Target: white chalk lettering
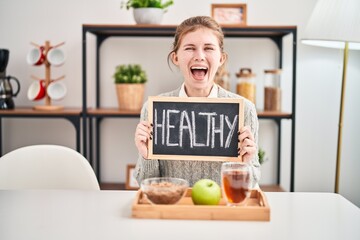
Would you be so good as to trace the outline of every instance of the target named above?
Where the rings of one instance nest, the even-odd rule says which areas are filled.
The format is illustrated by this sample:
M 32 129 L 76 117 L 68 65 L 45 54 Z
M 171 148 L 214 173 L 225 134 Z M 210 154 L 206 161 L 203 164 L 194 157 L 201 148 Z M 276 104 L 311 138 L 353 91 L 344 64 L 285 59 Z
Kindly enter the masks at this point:
M 216 129 L 215 122 L 215 117 L 212 117 L 212 130 L 211 134 L 212 138 L 211 139 L 211 148 L 214 148 L 215 146 L 215 134 L 220 134 L 220 139 L 219 137 L 220 143 L 220 147 L 223 147 L 223 143 L 224 127 L 224 116 L 222 113 L 220 116 L 220 126 L 217 128 Z
M 154 137 L 155 145 L 157 145 L 158 139 L 158 133 L 157 129 L 160 128 L 161 128 L 162 132 L 161 136 L 162 138 L 162 145 L 166 144 L 165 143 L 165 114 L 165 110 L 162 111 L 162 123 L 160 124 L 158 124 L 157 119 L 157 109 L 155 109 L 154 124 Z
M 189 117 L 187 112 L 182 110 L 180 118 L 179 133 L 179 146 L 182 147 L 183 145 L 183 133 L 184 129 L 189 131 L 190 144 L 190 148 L 193 148 L 193 136 L 195 133 L 193 134 L 192 130 L 191 132 L 191 125 Z M 186 121 L 186 126 L 184 123 L 184 118 Z
M 194 111 L 191 111 L 192 119 L 193 134 L 193 138 L 194 146 L 197 147 L 201 147 L 205 146 L 205 143 L 197 143 L 196 140 L 196 136 L 197 136 L 196 132 L 196 128 L 195 113 Z
M 231 139 L 236 129 L 236 125 L 238 117 L 238 115 L 235 115 L 234 120 L 232 124 L 231 123 L 228 116 L 225 116 L 225 120 L 230 130 L 227 137 L 225 144 L 225 148 L 229 148 L 231 141 Z
M 214 112 L 210 113 L 204 112 L 199 112 L 199 115 L 203 115 L 207 116 L 207 131 L 206 146 L 209 147 L 210 145 L 210 138 L 211 122 L 211 116 L 215 116 L 218 115 Z
M 225 114 L 218 115 L 216 112 L 197 112 L 193 111 L 189 112 L 185 110 L 181 110 L 172 109 L 162 110 L 159 116 L 157 109 L 154 109 L 154 144 L 157 145 L 160 140 L 159 134 L 161 134 L 161 144 L 165 146 L 174 147 L 183 147 L 185 143 L 189 143 L 189 147 L 193 148 L 197 147 L 201 148 L 206 147 L 215 148 L 217 144 L 222 148 L 229 148 L 233 137 L 237 130 L 238 120 L 238 115 L 235 115 L 233 119 Z M 195 126 L 200 126 L 205 132 L 198 132 L 198 128 Z M 184 134 L 187 130 L 189 134 Z M 199 138 L 199 134 L 202 134 L 201 138 Z M 160 118 L 162 122 L 158 122 Z M 199 139 L 202 139 L 199 143 Z M 191 118 L 189 115 L 190 112 Z
M 177 146 L 180 144 L 178 143 L 170 143 L 170 129 L 174 129 L 175 127 L 175 125 L 171 125 L 170 122 L 170 114 L 173 113 L 175 114 L 181 112 L 178 110 L 167 110 L 166 121 L 167 126 L 166 131 L 166 145 L 169 146 Z

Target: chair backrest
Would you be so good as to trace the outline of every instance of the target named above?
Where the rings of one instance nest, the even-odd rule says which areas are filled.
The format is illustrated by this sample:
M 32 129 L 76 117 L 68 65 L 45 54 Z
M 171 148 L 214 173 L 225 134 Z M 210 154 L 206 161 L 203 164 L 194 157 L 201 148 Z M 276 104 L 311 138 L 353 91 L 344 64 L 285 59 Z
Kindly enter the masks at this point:
M 99 184 L 94 172 L 86 158 L 76 151 L 67 147 L 55 145 L 33 145 L 20 148 L 8 153 L 0 158 L 0 189 L 72 189 L 95 190 L 99 190 Z

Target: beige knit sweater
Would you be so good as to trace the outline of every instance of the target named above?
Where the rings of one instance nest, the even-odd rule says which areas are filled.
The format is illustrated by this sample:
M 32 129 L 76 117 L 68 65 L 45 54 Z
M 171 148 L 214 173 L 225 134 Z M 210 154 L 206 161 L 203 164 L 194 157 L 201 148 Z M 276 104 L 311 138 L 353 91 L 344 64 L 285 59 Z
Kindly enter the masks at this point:
M 206 178 L 214 180 L 219 184 L 221 183 L 221 176 L 220 171 L 222 162 L 206 161 L 172 160 L 152 160 L 144 159 L 139 153 L 139 156 L 134 173 L 134 176 L 140 184 L 143 179 L 154 177 L 173 177 L 185 179 L 189 181 L 190 186 L 193 186 L 196 181 Z M 244 116 L 244 125 L 250 127 L 255 139 L 255 142 L 258 150 L 258 120 L 255 105 L 248 100 L 236 94 L 230 92 L 218 86 L 218 98 L 243 98 L 245 103 Z M 260 178 L 260 165 L 258 159 L 258 154 L 255 154 L 255 157 L 252 161 L 252 169 L 254 178 L 258 181 Z M 148 120 L 147 102 L 144 103 L 141 113 L 141 120 Z M 179 89 L 159 95 L 161 96 L 174 97 L 178 97 L 179 95 L 180 87 Z

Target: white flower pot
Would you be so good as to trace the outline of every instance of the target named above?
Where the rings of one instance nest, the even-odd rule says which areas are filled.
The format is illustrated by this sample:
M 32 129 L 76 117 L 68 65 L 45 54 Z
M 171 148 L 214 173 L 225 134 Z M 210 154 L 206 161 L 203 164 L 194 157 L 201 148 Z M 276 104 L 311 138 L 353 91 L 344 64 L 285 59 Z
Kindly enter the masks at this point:
M 157 8 L 137 8 L 133 11 L 135 22 L 138 24 L 159 24 L 161 23 L 164 11 L 163 9 Z

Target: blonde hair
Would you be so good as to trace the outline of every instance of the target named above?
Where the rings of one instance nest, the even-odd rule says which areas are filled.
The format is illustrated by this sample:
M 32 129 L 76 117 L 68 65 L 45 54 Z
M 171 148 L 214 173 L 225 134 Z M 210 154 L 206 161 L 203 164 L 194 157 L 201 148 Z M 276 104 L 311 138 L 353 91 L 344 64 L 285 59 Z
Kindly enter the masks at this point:
M 185 20 L 177 27 L 175 34 L 171 52 L 168 55 L 168 65 L 169 63 L 169 59 L 171 58 L 171 54 L 177 52 L 180 46 L 181 41 L 186 34 L 190 32 L 193 32 L 197 30 L 202 28 L 206 28 L 212 30 L 218 39 L 220 49 L 223 54 L 225 54 L 223 49 L 224 43 L 224 35 L 222 30 L 219 24 L 212 18 L 208 16 L 195 16 L 197 17 L 192 17 Z

